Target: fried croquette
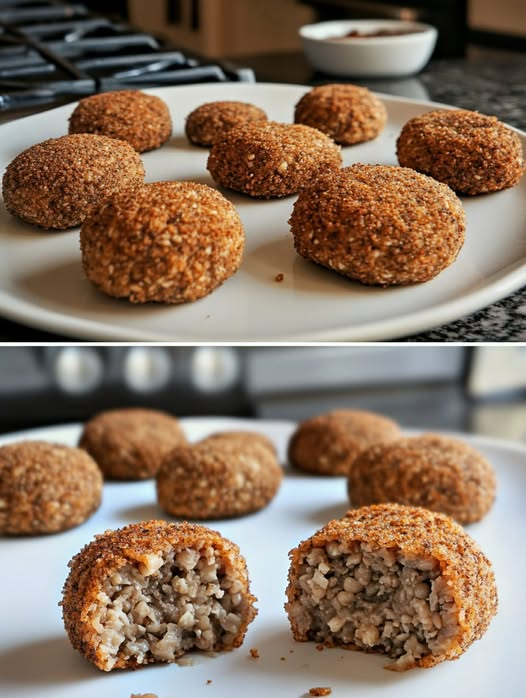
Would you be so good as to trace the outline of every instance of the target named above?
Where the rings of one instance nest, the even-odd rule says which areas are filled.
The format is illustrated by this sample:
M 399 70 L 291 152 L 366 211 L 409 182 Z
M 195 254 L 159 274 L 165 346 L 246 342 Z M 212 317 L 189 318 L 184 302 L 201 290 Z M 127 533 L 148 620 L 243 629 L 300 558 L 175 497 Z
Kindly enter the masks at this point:
M 67 229 L 81 224 L 87 216 L 118 191 L 135 187 L 143 183 L 145 172 L 141 158 L 128 143 L 104 136 L 92 134 L 73 134 L 47 140 L 30 147 L 18 155 L 8 166 L 3 177 L 3 195 L 6 208 L 13 215 L 28 223 L 48 229 Z
M 307 419 L 299 424 L 290 439 L 288 446 L 288 460 L 292 466 L 307 472 L 323 475 L 347 475 L 361 451 L 369 446 L 378 442 L 386 442 L 403 437 L 402 433 L 394 420 L 379 414 L 362 410 L 339 409 Z
M 165 458 L 157 475 L 157 495 L 160 506 L 173 516 L 203 520 L 236 517 L 257 511 L 268 505 L 278 492 L 283 478 L 283 471 L 277 459 L 273 444 L 264 436 L 250 432 L 226 432 L 222 434 L 214 434 L 194 444 L 174 449 Z
M 231 129 L 211 147 L 208 159 L 207 167 L 213 179 L 221 186 L 258 198 L 276 198 L 285 197 L 297 193 L 300 188 L 322 173 L 340 168 L 342 162 L 341 149 L 327 136 L 316 129 L 298 124 L 285 124 L 272 121 L 250 123 Z
M 518 134 L 494 117 L 467 110 L 438 110 L 425 113 L 410 120 L 404 125 L 397 141 L 397 154 L 400 165 L 412 168 L 448 185 L 459 194 L 472 195 L 496 191 L 515 186 L 519 181 L 525 168 L 522 144 Z
M 387 119 L 387 111 L 382 101 L 367 88 L 349 84 L 326 84 L 314 87 L 302 96 L 295 108 L 294 117 L 294 122 L 317 128 L 329 136 L 337 143 L 343 145 L 352 145 L 376 138 L 384 129 Z
M 249 624 L 256 617 L 255 598 L 250 592 L 246 563 L 238 547 L 215 531 L 199 525 L 186 523 L 175 524 L 158 520 L 131 524 L 121 529 L 105 531 L 82 549 L 69 563 L 70 571 L 63 588 L 62 609 L 65 628 L 73 648 L 101 670 L 137 668 L 153 663 L 172 662 L 191 650 L 214 652 L 230 650 L 241 646 Z
M 97 463 L 106 478 L 122 480 L 140 480 L 154 477 L 159 469 L 163 457 L 174 448 L 186 443 L 186 437 L 178 419 L 170 414 L 158 410 L 142 408 L 124 408 L 104 411 L 94 416 L 85 423 L 79 439 L 79 446 L 89 453 Z
M 202 105 L 193 110 L 187 117 L 185 123 L 185 133 L 188 139 L 192 144 L 204 147 L 210 147 L 230 129 L 250 122 L 267 120 L 266 111 L 250 103 L 235 101 L 214 101 Z
M 63 445 L 38 441 L 25 440 L 8 444 L 0 448 L 0 533 L 11 535 L 32 535 L 56 533 L 70 529 L 86 521 L 99 507 L 102 497 L 103 477 L 95 461 L 83 450 Z
M 244 229 L 239 216 L 233 205 L 218 191 L 206 185 L 192 182 L 157 182 L 144 185 L 136 190 L 124 192 L 112 198 L 108 204 L 92 214 L 83 224 L 80 234 L 83 267 L 87 277 L 98 289 L 110 296 L 127 299 L 133 303 L 154 302 L 176 304 L 194 301 L 210 293 L 236 272 L 241 262 L 245 240 Z
M 348 491 L 353 506 L 390 502 L 424 507 L 447 514 L 462 524 L 473 523 L 483 518 L 492 506 L 496 495 L 496 475 L 491 465 L 478 450 L 455 438 L 431 433 L 415 437 L 404 438 L 394 443 L 376 444 L 363 451 L 355 461 L 349 473 Z
M 136 90 L 121 90 L 91 95 L 80 100 L 69 118 L 69 133 L 92 133 L 126 141 L 139 153 L 159 148 L 170 139 L 172 131 L 172 124 L 169 108 L 161 98 Z
M 294 638 L 299 641 L 312 641 L 323 645 L 383 654 L 394 660 L 384 668 L 401 671 L 419 667 L 431 667 L 445 660 L 457 659 L 475 641 L 483 636 L 497 610 L 498 600 L 494 574 L 489 560 L 462 527 L 446 515 L 422 508 L 383 504 L 350 510 L 344 518 L 332 521 L 292 551 L 288 579 L 286 607 Z
M 303 257 L 363 284 L 384 286 L 414 284 L 430 280 L 454 262 L 464 242 L 465 232 L 465 214 L 460 200 L 448 186 L 408 168 L 380 165 L 356 164 L 323 176 L 301 190 L 289 221 L 296 251 Z

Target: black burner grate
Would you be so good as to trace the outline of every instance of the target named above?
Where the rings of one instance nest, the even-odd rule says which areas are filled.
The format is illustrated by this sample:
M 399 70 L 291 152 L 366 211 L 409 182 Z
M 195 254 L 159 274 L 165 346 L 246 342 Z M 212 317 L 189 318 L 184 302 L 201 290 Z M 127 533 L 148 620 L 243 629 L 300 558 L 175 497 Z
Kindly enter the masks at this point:
M 72 99 L 99 92 L 112 90 L 207 82 L 254 81 L 253 71 L 245 68 L 236 68 L 223 63 L 208 63 L 187 56 L 181 51 L 167 49 L 153 36 L 140 32 L 127 24 L 93 14 L 83 4 L 55 2 L 51 0 L 0 0 L 0 110 L 29 107 Z

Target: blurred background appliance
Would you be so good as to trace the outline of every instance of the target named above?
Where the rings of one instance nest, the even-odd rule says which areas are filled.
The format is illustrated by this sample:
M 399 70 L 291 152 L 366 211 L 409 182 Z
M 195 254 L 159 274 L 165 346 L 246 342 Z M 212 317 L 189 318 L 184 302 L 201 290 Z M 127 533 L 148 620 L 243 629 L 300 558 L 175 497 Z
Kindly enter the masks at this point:
M 240 57 L 262 53 L 301 50 L 297 29 L 304 24 L 332 19 L 398 18 L 422 21 L 435 25 L 440 32 L 434 57 L 448 57 L 463 56 L 468 43 L 526 51 L 526 14 L 523 0 L 385 0 L 264 0 L 147 0 L 128 0 L 127 8 L 130 22 L 164 37 L 180 46 L 210 57 Z
M 127 88 L 141 89 L 146 87 L 207 82 L 253 81 L 254 73 L 249 69 L 231 66 L 224 63 L 206 61 L 187 55 L 180 50 L 164 46 L 157 37 L 124 21 L 126 3 L 104 3 L 106 12 L 116 11 L 122 14 L 103 16 L 92 13 L 88 4 L 61 2 L 53 0 L 0 0 L 0 111 L 56 104 L 98 92 Z
M 80 346 L 0 347 L 0 432 L 5 432 L 41 425 L 83 421 L 100 410 L 128 405 L 156 407 L 180 416 L 223 415 L 299 420 L 340 406 L 377 411 L 391 416 L 408 428 L 470 431 L 526 441 L 526 346 L 475 347 L 447 346 L 257 347 L 202 346 L 198 347 L 117 346 L 112 347 Z

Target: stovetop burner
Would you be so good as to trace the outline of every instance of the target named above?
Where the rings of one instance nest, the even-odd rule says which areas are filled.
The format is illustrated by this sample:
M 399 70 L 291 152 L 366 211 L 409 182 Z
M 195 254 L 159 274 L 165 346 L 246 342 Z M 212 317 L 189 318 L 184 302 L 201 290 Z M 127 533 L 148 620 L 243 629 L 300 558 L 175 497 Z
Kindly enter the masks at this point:
M 166 48 L 153 36 L 140 32 L 126 23 L 95 15 L 82 4 L 57 2 L 53 0 L 0 0 L 0 110 L 22 108 L 63 101 L 105 91 L 204 82 L 255 81 L 253 70 L 238 68 L 221 63 L 209 63 L 187 56 L 183 52 Z

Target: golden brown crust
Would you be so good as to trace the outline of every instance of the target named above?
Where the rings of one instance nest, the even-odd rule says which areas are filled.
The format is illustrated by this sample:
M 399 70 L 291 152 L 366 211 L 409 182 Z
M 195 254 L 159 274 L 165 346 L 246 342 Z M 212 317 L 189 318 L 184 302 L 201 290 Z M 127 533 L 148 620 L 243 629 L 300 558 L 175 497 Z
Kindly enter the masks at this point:
M 394 443 L 374 445 L 361 453 L 354 463 L 349 475 L 348 489 L 352 504 L 358 506 L 376 503 L 395 502 L 401 504 L 419 506 L 448 514 L 462 524 L 468 524 L 479 520 L 485 516 L 494 502 L 496 491 L 496 475 L 491 465 L 476 449 L 454 438 L 433 434 L 425 434 L 421 436 L 402 439 Z
M 397 140 L 397 154 L 400 164 L 417 170 L 447 184 L 454 190 L 462 194 L 473 195 L 495 191 L 514 186 L 519 182 L 525 167 L 521 141 L 518 135 L 495 117 L 468 110 L 436 110 L 414 117 L 405 124 Z
M 465 228 L 465 215 L 461 202 L 451 189 L 444 184 L 408 168 L 380 165 L 357 164 L 318 178 L 315 182 L 301 190 L 289 221 L 296 250 L 300 255 L 345 276 L 365 284 L 386 286 L 419 283 L 428 281 L 454 262 L 464 242 Z
M 159 504 L 173 516 L 197 519 L 211 519 L 241 516 L 258 510 L 269 504 L 276 494 L 282 482 L 283 471 L 276 458 L 275 450 L 265 437 L 259 434 L 234 432 L 213 435 L 195 444 L 173 450 L 164 460 L 157 476 L 157 493 Z
M 241 263 L 245 240 L 243 225 L 233 205 L 218 191 L 206 185 L 192 182 L 158 182 L 144 185 L 138 189 L 121 193 L 85 221 L 80 234 L 83 267 L 88 279 L 104 293 L 119 298 L 126 298 L 133 303 L 157 302 L 178 304 L 194 301 L 210 293 L 236 272 Z
M 143 183 L 145 172 L 141 158 L 128 143 L 94 134 L 72 134 L 48 140 L 30 147 L 18 155 L 8 166 L 3 177 L 3 197 L 7 210 L 25 222 L 49 229 L 67 229 L 78 225 L 93 211 L 114 194 L 123 189 L 135 187 Z
M 177 418 L 167 413 L 157 410 L 141 408 L 125 408 L 105 411 L 93 417 L 84 425 L 79 441 L 79 447 L 87 451 L 98 464 L 105 477 L 110 479 L 135 480 L 151 478 L 155 476 L 165 455 L 174 448 L 187 442 L 185 434 Z
M 164 556 L 168 550 L 203 550 L 211 546 L 221 560 L 222 572 L 235 577 L 241 585 L 240 593 L 245 597 L 246 607 L 239 630 L 229 646 L 216 646 L 214 650 L 226 650 L 241 646 L 249 623 L 253 620 L 257 612 L 253 605 L 256 599 L 250 592 L 246 563 L 237 546 L 217 532 L 200 525 L 188 523 L 175 524 L 160 520 L 155 520 L 127 525 L 120 529 L 106 531 L 84 547 L 69 563 L 70 571 L 63 588 L 62 608 L 64 624 L 72 646 L 86 658 L 100 668 L 107 670 L 107 658 L 102 655 L 100 629 L 93 625 L 94 610 L 100 605 L 99 595 L 105 583 L 115 572 L 128 565 L 142 573 L 149 566 L 152 555 Z M 135 668 L 139 665 L 131 658 L 119 656 L 114 668 Z M 146 663 L 152 663 L 157 660 L 151 656 Z
M 230 130 L 211 147 L 207 167 L 214 180 L 222 186 L 259 198 L 278 198 L 295 194 L 304 185 L 320 174 L 340 167 L 342 162 L 340 148 L 327 136 L 316 129 L 298 124 L 285 124 L 272 121 L 248 123 Z
M 402 434 L 396 422 L 385 416 L 362 410 L 347 410 L 341 409 L 311 418 L 300 423 L 291 437 L 288 447 L 288 458 L 291 465 L 307 472 L 324 475 L 347 475 L 360 452 L 372 444 L 401 438 Z
M 185 122 L 185 134 L 191 143 L 204 147 L 210 147 L 230 129 L 253 121 L 267 121 L 267 116 L 264 110 L 252 104 L 238 101 L 214 101 L 199 106 L 188 115 Z
M 387 120 L 387 111 L 382 101 L 367 88 L 350 84 L 328 84 L 317 86 L 308 91 L 297 103 L 295 109 L 295 122 L 307 125 L 318 129 L 329 136 L 337 143 L 344 145 L 351 145 L 374 139 L 382 132 Z
M 445 660 L 458 658 L 474 641 L 481 638 L 497 610 L 498 601 L 494 575 L 490 562 L 472 538 L 448 516 L 417 507 L 408 507 L 396 504 L 382 504 L 369 506 L 349 511 L 344 519 L 332 521 L 308 539 L 302 542 L 290 554 L 291 562 L 285 609 L 289 612 L 299 595 L 298 572 L 303 561 L 313 548 L 324 548 L 331 541 L 358 542 L 367 544 L 368 549 L 387 549 L 403 555 L 405 559 L 434 559 L 439 563 L 441 575 L 446 581 L 449 592 L 454 600 L 457 628 L 457 634 L 452 640 L 447 650 L 440 654 L 428 654 L 414 661 L 414 666 L 429 667 Z M 296 640 L 305 641 L 309 638 L 291 621 L 293 634 Z M 357 649 L 354 645 L 348 649 Z
M 144 152 L 158 148 L 170 138 L 172 131 L 172 124 L 169 109 L 165 102 L 158 97 L 136 90 L 123 90 L 91 95 L 80 100 L 69 119 L 69 133 L 95 133 L 128 142 L 137 152 Z
M 12 535 L 30 535 L 54 533 L 67 530 L 84 522 L 99 506 L 101 501 L 103 478 L 98 466 L 89 455 L 80 449 L 39 441 L 20 441 L 0 447 L 0 533 Z

